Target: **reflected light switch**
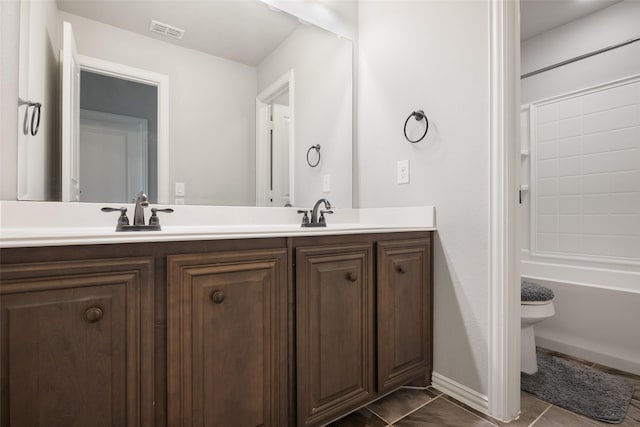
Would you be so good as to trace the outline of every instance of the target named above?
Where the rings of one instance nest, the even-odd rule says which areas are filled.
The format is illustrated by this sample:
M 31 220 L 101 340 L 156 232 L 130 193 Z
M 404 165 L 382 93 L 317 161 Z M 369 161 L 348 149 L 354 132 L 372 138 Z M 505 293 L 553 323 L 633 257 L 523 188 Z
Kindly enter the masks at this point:
M 185 184 L 181 182 L 176 182 L 175 185 L 175 196 L 179 197 L 183 197 L 185 194 Z

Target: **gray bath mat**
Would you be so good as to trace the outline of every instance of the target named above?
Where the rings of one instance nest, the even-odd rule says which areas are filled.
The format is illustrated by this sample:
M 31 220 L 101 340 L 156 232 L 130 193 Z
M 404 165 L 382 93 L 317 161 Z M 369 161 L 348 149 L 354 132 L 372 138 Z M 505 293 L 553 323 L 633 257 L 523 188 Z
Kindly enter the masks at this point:
M 537 352 L 538 372 L 532 375 L 521 373 L 521 389 L 536 396 L 545 401 L 596 420 L 614 424 L 620 423 L 624 420 L 635 386 L 626 380 L 585 366 L 575 362 L 562 359 L 546 354 Z

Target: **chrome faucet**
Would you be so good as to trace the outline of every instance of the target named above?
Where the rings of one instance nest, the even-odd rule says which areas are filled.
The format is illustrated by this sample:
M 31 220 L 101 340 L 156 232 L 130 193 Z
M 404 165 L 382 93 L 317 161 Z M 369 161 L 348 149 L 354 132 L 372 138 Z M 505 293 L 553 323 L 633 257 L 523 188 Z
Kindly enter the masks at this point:
M 149 201 L 148 196 L 142 190 L 137 196 L 135 202 L 135 206 L 133 222 L 133 226 L 145 226 L 144 213 L 144 208 L 149 207 Z
M 145 224 L 144 215 L 144 208 L 149 207 L 149 199 L 145 192 L 141 191 L 135 200 L 135 207 L 132 226 L 130 225 L 129 220 L 126 214 L 127 208 L 123 207 L 119 208 L 107 207 L 103 207 L 100 211 L 107 212 L 120 212 L 116 228 L 116 232 L 127 231 L 160 231 L 161 229 L 160 222 L 157 213 L 161 212 L 166 213 L 171 213 L 175 210 L 171 208 L 151 208 L 152 215 L 149 220 L 149 224 Z
M 302 223 L 302 227 L 326 227 L 326 222 L 324 214 L 332 214 L 331 206 L 330 202 L 326 199 L 319 199 L 315 204 L 312 210 L 310 220 L 307 215 L 308 211 L 306 210 L 299 210 L 298 213 L 304 214 Z M 326 210 L 320 210 L 321 203 L 325 205 Z M 318 212 L 320 212 L 320 216 L 318 218 Z
M 329 210 L 331 209 L 331 205 L 329 201 L 326 199 L 322 198 L 317 201 L 312 209 L 310 222 L 311 224 L 316 223 L 318 223 L 318 214 L 319 208 L 322 203 L 324 203 L 326 209 Z M 326 211 L 324 212 L 328 212 L 330 211 Z

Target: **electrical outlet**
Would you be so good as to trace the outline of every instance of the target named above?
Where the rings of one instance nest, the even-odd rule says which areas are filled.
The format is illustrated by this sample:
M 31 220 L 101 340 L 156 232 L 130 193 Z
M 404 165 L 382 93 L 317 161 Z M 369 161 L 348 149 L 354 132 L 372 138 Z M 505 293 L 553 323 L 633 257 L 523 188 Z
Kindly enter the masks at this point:
M 400 184 L 404 184 L 409 183 L 410 179 L 409 166 L 409 160 L 402 160 L 397 162 L 397 183 Z
M 330 186 L 331 188 L 330 181 L 330 175 L 326 174 L 328 175 L 323 175 L 322 191 L 325 193 L 331 192 L 330 191 Z

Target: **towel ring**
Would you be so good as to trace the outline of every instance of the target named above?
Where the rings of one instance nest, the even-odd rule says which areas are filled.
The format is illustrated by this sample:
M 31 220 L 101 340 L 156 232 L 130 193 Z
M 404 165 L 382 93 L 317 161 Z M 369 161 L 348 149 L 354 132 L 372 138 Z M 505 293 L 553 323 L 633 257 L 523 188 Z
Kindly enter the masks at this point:
M 307 152 L 306 159 L 310 167 L 317 167 L 320 162 L 321 157 L 320 150 L 320 144 L 317 144 L 310 147 Z M 317 152 L 317 156 L 318 156 L 317 160 L 314 164 L 310 161 L 309 156 L 312 150 L 314 150 Z
M 429 123 L 427 118 L 423 110 L 418 110 L 412 112 L 407 118 L 404 124 L 404 135 L 407 140 L 411 143 L 416 143 L 422 140 L 426 136 L 429 127 Z M 420 121 L 424 119 L 426 126 L 424 132 L 422 136 L 416 140 L 412 140 L 408 137 L 407 132 L 407 125 L 411 117 L 415 117 L 416 121 Z
M 23 128 L 23 132 L 26 136 L 30 132 L 32 136 L 36 136 L 39 129 L 41 114 L 41 110 L 42 104 L 38 102 L 26 101 L 19 98 L 19 106 L 23 105 L 27 105 L 25 113 Z M 31 124 L 29 129 L 28 119 L 29 113 L 29 107 L 34 107 L 31 117 Z M 37 121 L 36 118 L 36 112 L 37 114 Z

